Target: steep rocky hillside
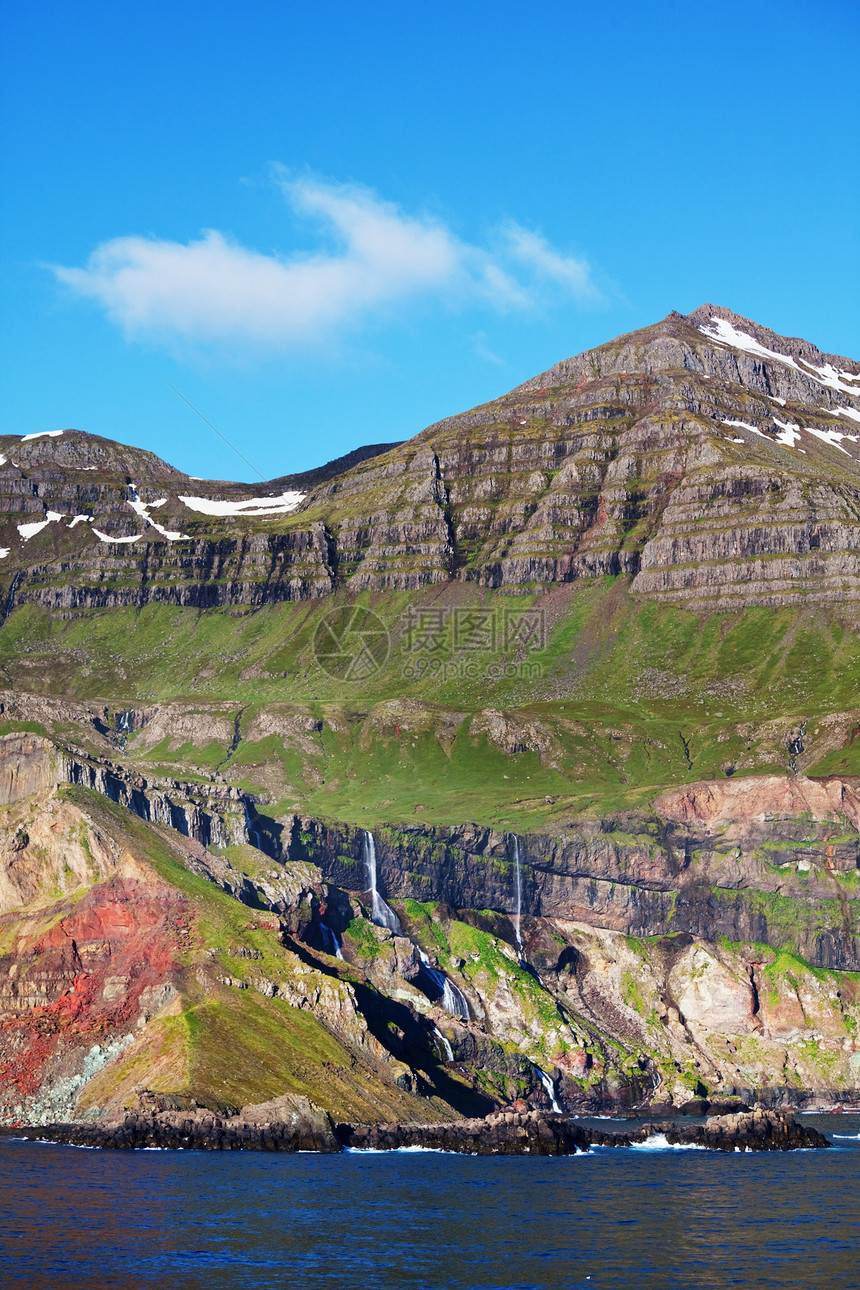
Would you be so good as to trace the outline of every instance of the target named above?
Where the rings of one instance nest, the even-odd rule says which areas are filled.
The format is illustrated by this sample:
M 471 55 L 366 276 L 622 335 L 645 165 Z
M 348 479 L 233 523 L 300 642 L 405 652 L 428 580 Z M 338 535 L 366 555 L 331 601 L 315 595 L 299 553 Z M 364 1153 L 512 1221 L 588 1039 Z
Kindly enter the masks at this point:
M 429 1120 L 520 1102 L 579 1109 L 714 1096 L 854 1104 L 860 1100 L 860 642 L 856 613 L 860 551 L 860 365 L 707 305 L 565 361 L 496 401 L 392 444 L 258 487 L 187 478 L 150 454 L 76 431 L 0 439 L 0 1109 L 7 1121 L 105 1113 L 127 1104 L 237 1108 L 285 1094 L 308 1097 L 340 1119 Z
M 414 588 L 456 579 L 522 591 L 609 574 L 630 573 L 635 595 L 695 604 L 784 604 L 806 599 L 836 603 L 857 599 L 860 478 L 860 364 L 767 330 L 722 308 L 703 306 L 569 359 L 494 402 L 429 428 L 409 441 L 333 475 L 329 468 L 255 489 L 188 479 L 150 455 L 74 431 L 0 440 L 0 538 L 6 595 L 60 609 L 167 601 L 186 605 L 254 605 L 322 596 L 337 588 Z
M 855 895 L 860 797 L 847 787 L 761 782 L 745 828 L 732 823 L 731 804 L 703 788 L 659 804 L 669 829 L 653 820 L 616 820 L 552 841 L 466 829 L 363 832 L 295 818 L 278 851 L 251 828 L 251 844 L 209 848 L 193 836 L 203 822 L 190 816 L 159 826 L 140 799 L 129 808 L 67 781 L 70 770 L 49 740 L 21 733 L 0 739 L 0 1116 L 6 1124 L 115 1113 L 124 1107 L 201 1105 L 221 1112 L 286 1094 L 306 1096 L 338 1119 L 422 1121 L 483 1113 L 511 1101 L 574 1111 L 705 1096 L 854 1103 L 860 1062 Z

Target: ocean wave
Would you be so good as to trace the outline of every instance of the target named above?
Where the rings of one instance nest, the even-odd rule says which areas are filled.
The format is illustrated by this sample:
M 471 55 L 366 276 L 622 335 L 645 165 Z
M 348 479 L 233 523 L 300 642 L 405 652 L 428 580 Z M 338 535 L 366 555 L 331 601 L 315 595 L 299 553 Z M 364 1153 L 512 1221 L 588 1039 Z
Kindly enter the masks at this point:
M 689 1143 L 670 1143 L 665 1134 L 659 1133 L 650 1136 L 642 1142 L 630 1144 L 634 1150 L 707 1150 L 708 1148 L 701 1144 Z

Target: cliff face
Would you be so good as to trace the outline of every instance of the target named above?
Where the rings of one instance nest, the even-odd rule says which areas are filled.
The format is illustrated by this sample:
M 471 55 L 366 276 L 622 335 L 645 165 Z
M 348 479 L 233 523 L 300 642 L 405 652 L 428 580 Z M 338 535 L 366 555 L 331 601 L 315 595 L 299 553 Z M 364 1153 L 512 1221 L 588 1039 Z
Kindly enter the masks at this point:
M 493 403 L 327 468 L 260 487 L 188 479 L 151 455 L 81 433 L 0 439 L 0 888 L 0 1116 L 8 1121 L 115 1112 L 126 1106 L 230 1110 L 279 1097 L 309 1098 L 338 1120 L 445 1119 L 511 1104 L 584 1109 L 718 1095 L 852 1105 L 859 1097 L 860 648 L 854 618 L 860 542 L 860 368 L 708 305 L 565 361 Z
M 351 589 L 412 589 L 457 578 L 488 587 L 526 589 L 610 574 L 631 574 L 634 595 L 684 603 L 738 605 L 855 600 L 860 579 L 857 558 L 860 497 L 860 371 L 857 362 L 821 352 L 808 342 L 781 337 L 720 307 L 702 306 L 563 362 L 500 399 L 431 428 L 332 477 L 329 470 L 260 487 L 254 499 L 240 485 L 190 480 L 150 455 L 73 431 L 33 441 L 0 438 L 0 539 L 8 591 L 17 573 L 16 604 L 32 601 L 60 610 L 165 602 L 187 606 L 248 605 L 319 597 L 341 584 Z
M 0 740 L 0 767 L 19 758 L 28 740 L 29 794 L 17 795 L 0 822 L 0 1108 L 7 1120 L 113 1112 L 156 1094 L 166 1107 L 231 1107 L 286 1091 L 306 1095 L 340 1117 L 427 1119 L 508 1103 L 548 1106 L 550 1095 L 569 1110 L 724 1095 L 818 1104 L 856 1100 L 860 1067 L 856 874 L 860 849 L 860 797 L 854 784 L 773 777 L 672 790 L 655 804 L 655 813 L 592 820 L 566 836 L 501 834 L 478 826 L 358 829 L 298 816 L 273 822 L 234 791 L 211 800 L 206 822 L 192 808 L 193 785 L 163 785 L 161 817 L 116 790 L 131 779 L 120 763 L 103 766 L 82 790 L 79 760 L 58 754 L 49 740 L 12 735 Z M 280 1046 L 280 1072 L 259 1082 L 254 1051 L 263 1034 Z M 228 1032 L 236 1035 L 241 1059 L 225 1081 L 215 1051 Z M 338 1053 L 302 1082 L 293 1067 L 308 1062 L 308 1046 Z M 284 1024 L 277 1008 L 313 1019 L 315 1038 Z M 379 926 L 371 872 L 397 920 Z M 371 1103 L 356 1101 L 355 1079 L 372 1081 Z M 230 827 L 236 842 L 220 849 L 210 839 Z

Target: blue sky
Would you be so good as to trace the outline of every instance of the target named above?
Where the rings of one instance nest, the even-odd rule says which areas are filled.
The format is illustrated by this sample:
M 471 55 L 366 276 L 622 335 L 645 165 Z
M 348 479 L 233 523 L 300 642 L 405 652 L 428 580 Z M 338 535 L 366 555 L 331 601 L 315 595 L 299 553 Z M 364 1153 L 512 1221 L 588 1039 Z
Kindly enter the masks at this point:
M 267 478 L 316 465 L 360 444 L 407 438 L 433 421 L 493 397 L 571 353 L 706 301 L 723 304 L 787 334 L 801 334 L 827 350 L 860 357 L 860 88 L 860 8 L 854 0 L 615 3 L 373 3 L 117 3 L 12 1 L 4 9 L 2 48 L 2 347 L 0 430 L 19 434 L 72 426 L 149 448 L 196 476 L 249 478 L 248 470 L 168 387 L 176 386 Z

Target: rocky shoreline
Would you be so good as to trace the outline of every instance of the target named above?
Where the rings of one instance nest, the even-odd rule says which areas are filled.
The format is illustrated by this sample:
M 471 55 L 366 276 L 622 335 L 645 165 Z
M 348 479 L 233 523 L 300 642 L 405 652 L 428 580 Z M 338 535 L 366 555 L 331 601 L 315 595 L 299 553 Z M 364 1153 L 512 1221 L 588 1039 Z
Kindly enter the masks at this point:
M 305 1099 L 286 1097 L 224 1117 L 205 1110 L 177 1111 L 142 1110 L 114 1120 L 0 1128 L 0 1136 L 102 1149 L 185 1149 L 215 1151 L 235 1150 L 336 1153 L 345 1150 L 389 1151 L 419 1149 L 481 1155 L 568 1155 L 588 1151 L 593 1147 L 629 1147 L 662 1137 L 669 1146 L 690 1146 L 723 1151 L 779 1151 L 826 1148 L 832 1144 L 816 1129 L 797 1123 L 791 1111 L 760 1109 L 710 1117 L 704 1124 L 680 1124 L 670 1119 L 637 1124 L 628 1131 L 603 1131 L 559 1113 L 499 1111 L 486 1118 L 432 1124 L 334 1125 L 328 1115 Z

